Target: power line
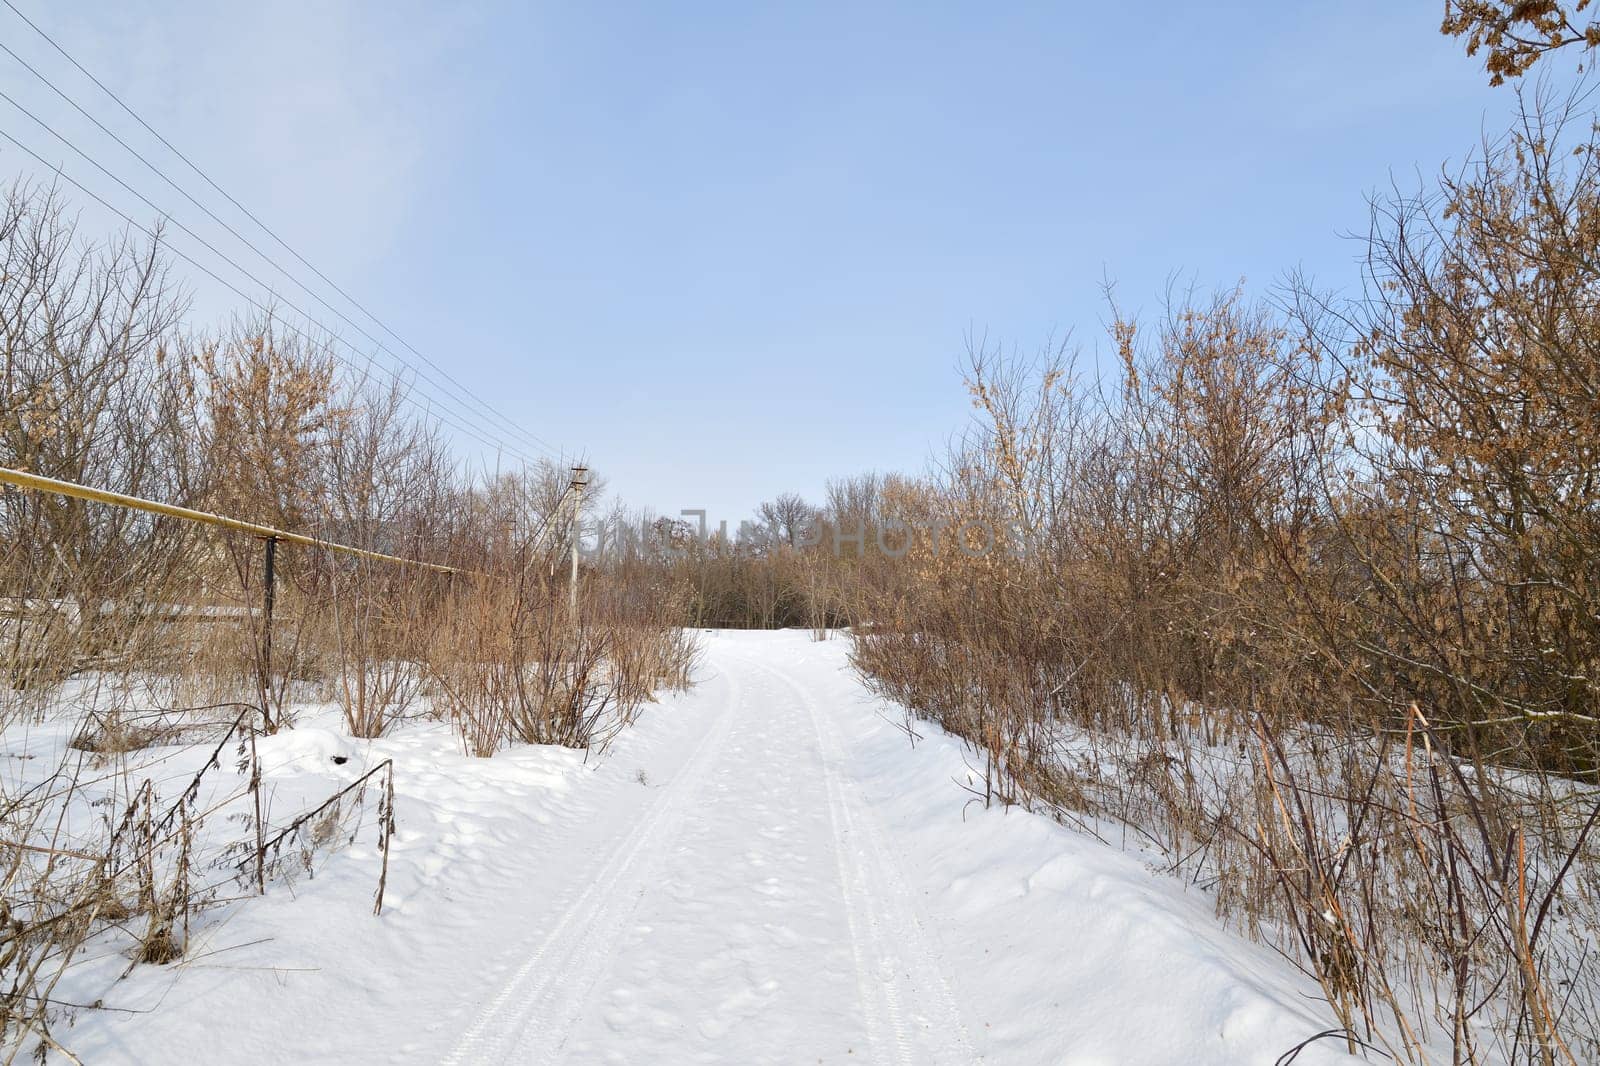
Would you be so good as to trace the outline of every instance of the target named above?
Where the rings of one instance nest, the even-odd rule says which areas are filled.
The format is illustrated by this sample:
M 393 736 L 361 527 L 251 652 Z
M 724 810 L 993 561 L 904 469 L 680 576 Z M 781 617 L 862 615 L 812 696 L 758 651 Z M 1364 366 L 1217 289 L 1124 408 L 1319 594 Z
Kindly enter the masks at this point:
M 116 94 L 84 67 L 59 44 L 8 0 L 4 0 L 6 6 L 78 70 L 104 92 L 148 132 L 214 189 L 312 272 L 386 332 L 442 376 L 468 395 L 476 403 L 519 435 L 530 439 L 553 454 L 565 454 L 563 451 L 525 430 L 474 393 L 418 350 L 287 243 L 274 231 L 223 189 L 191 160 L 167 140 Z M 46 78 L 6 47 L 6 51 L 136 157 L 227 229 L 268 262 L 272 260 L 219 219 L 146 159 L 93 118 Z M 271 264 L 302 287 L 307 288 L 275 262 Z M 402 358 L 391 351 L 391 355 L 403 362 Z
M 65 172 L 60 166 L 50 163 L 7 131 L 0 129 L 0 136 L 121 219 L 127 224 L 159 244 L 164 243 L 158 233 L 141 224 Z M 431 398 L 427 404 L 419 403 L 406 391 L 401 398 L 425 415 L 477 441 L 489 449 L 507 452 L 524 463 L 537 466 L 540 461 L 500 441 L 490 440 L 432 409 Z M 166 244 L 173 253 L 262 313 L 272 317 L 272 310 L 174 245 Z M 290 301 L 284 300 L 285 304 L 352 351 L 357 351 L 354 346 L 311 318 Z M 374 358 L 368 355 L 365 370 L 330 348 L 329 355 L 359 374 L 373 369 Z M 286 321 L 281 324 L 293 334 L 309 345 L 316 346 L 316 340 Z M 405 385 L 397 371 L 388 368 L 383 368 L 397 385 Z
M 447 388 L 416 368 L 311 288 L 223 220 L 113 131 L 109 129 L 51 81 L 0 41 L 0 49 L 42 82 L 64 101 L 225 230 L 308 295 L 399 363 L 417 372 L 420 378 L 442 388 Z M 555 448 L 506 419 L 502 419 L 522 444 L 539 451 L 549 451 L 553 457 L 560 457 Z M 465 397 L 454 395 L 450 397 L 466 407 L 474 404 L 493 413 L 484 403 L 458 383 L 457 388 Z M 7 101 L 41 125 L 42 121 L 10 97 L 0 93 Z M 147 198 L 139 197 L 154 210 L 158 210 Z M 90 160 L 103 173 L 109 173 L 105 168 Z M 65 138 L 51 130 L 52 134 L 65 142 Z M 170 212 L 160 212 L 169 218 L 173 218 Z M 112 177 L 126 188 L 126 184 Z
M 184 233 L 250 280 L 270 293 L 272 289 L 262 280 L 241 266 L 230 257 L 166 212 L 162 212 L 156 205 L 70 141 L 2 91 L 0 91 L 0 98 L 7 101 L 66 146 L 76 152 L 79 156 L 158 214 L 163 216 Z M 453 423 L 447 423 L 464 432 L 468 432 L 478 440 L 490 447 L 497 447 L 510 452 L 521 460 L 537 465 L 537 461 L 510 444 L 502 440 L 488 440 L 481 436 Z M 356 352 L 355 346 L 337 336 L 335 332 L 321 323 L 292 301 L 283 296 L 282 302 L 310 323 Z M 366 369 L 369 373 L 374 368 L 375 358 L 371 355 L 366 355 Z M 384 368 L 390 375 L 391 379 L 399 383 L 401 379 L 396 372 L 388 368 Z M 131 225 L 137 225 L 130 217 L 118 211 L 119 215 Z M 7 137 L 30 154 L 35 154 L 23 146 L 8 134 Z M 57 174 L 72 181 L 59 167 L 54 167 Z M 457 413 L 459 417 L 472 418 L 471 413 L 462 411 Z M 143 227 L 138 227 L 156 239 L 155 235 Z M 237 293 L 248 300 L 241 291 L 230 286 Z M 79 183 L 73 181 L 81 189 L 85 188 Z M 99 201 L 109 207 L 104 200 Z M 217 276 L 208 272 L 213 278 Z M 354 369 L 358 369 L 347 362 Z M 436 398 L 427 397 L 431 400 Z
M 169 221 L 192 239 L 254 283 L 270 293 L 273 288 L 167 212 L 163 211 L 155 204 L 32 112 L 0 89 L 0 97 L 29 118 L 36 124 L 149 208 Z M 336 334 L 290 300 L 283 296 L 283 302 L 306 320 L 332 336 Z M 532 461 L 513 445 L 497 439 L 494 443 L 527 461 Z M 474 415 L 463 406 L 457 415 L 470 421 Z M 370 371 L 375 361 L 373 356 L 367 355 L 367 366 Z M 354 351 L 354 345 L 344 342 Z M 388 372 L 398 381 L 393 371 Z
M 49 45 L 212 188 L 298 261 L 386 333 L 514 434 L 536 448 L 558 456 L 564 455 L 564 451 L 526 430 L 464 385 L 420 351 L 308 260 L 224 189 L 196 164 L 157 131 L 113 91 L 103 83 L 9 0 L 0 0 Z M 207 208 L 158 168 L 92 116 L 42 74 L 0 42 L 1 48 L 136 158 L 258 255 L 398 361 L 407 361 L 333 307 Z

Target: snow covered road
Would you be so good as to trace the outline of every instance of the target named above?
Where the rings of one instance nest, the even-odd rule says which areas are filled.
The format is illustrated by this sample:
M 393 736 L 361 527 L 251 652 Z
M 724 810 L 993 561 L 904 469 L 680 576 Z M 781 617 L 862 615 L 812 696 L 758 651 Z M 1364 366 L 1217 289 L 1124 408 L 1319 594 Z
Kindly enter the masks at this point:
M 833 1061 L 850 1054 L 881 1063 L 973 1062 L 976 1057 L 916 910 L 880 834 L 841 778 L 837 744 L 804 688 L 781 669 L 722 644 L 707 686 L 706 714 L 699 744 L 615 839 L 595 841 L 604 859 L 549 928 L 513 950 L 524 960 L 493 995 L 445 1061 L 449 1063 L 554 1063 L 569 1053 L 574 1061 L 763 1062 Z
M 845 640 L 816 643 L 800 632 L 706 634 L 706 661 L 694 691 L 666 699 L 598 761 L 535 748 L 479 762 L 449 753 L 442 733 L 363 743 L 363 759 L 396 758 L 401 834 L 392 857 L 393 905 L 377 920 L 362 905 L 358 854 L 328 875 L 241 905 L 211 938 L 230 966 L 146 967 L 104 994 L 106 1002 L 152 1014 L 86 1014 L 67 1038 L 89 1061 L 583 1063 L 1268 1063 L 1331 1023 L 1311 984 L 1269 951 L 1220 929 L 1201 894 L 1187 894 L 1129 856 L 1032 814 L 964 808 L 966 768 L 959 743 L 934 731 L 915 747 L 848 670 Z M 1305 1049 L 1298 1064 L 1347 1060 L 1326 1040 Z

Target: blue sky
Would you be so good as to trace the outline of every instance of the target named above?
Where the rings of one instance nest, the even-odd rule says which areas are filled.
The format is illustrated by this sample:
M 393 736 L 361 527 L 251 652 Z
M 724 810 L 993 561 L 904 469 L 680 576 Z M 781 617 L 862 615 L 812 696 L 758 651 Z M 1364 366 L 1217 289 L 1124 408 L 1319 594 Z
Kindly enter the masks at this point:
M 818 496 L 827 477 L 865 470 L 918 470 L 970 416 L 958 369 L 969 333 L 1028 351 L 1070 332 L 1091 365 L 1104 348 L 1102 278 L 1112 279 L 1123 307 L 1157 312 L 1170 278 L 1208 290 L 1241 280 L 1259 294 L 1297 267 L 1336 287 L 1353 283 L 1367 195 L 1396 181 L 1409 189 L 1507 122 L 1516 102 L 1438 32 L 1439 0 L 1310 4 L 641 3 L 427 4 L 44 3 L 13 0 L 234 195 L 430 359 L 547 443 L 587 454 L 623 499 L 667 512 L 702 506 L 735 523 L 761 499 L 789 489 Z M 222 242 L 225 235 L 0 53 L 0 85 L 183 222 Z M 203 187 L 3 8 L 0 38 L 198 195 Z M 145 222 L 145 210 L 0 101 L 0 125 Z M 239 303 L 184 266 L 202 321 Z M 40 171 L 3 144 L 0 174 Z M 86 231 L 112 224 L 85 201 Z

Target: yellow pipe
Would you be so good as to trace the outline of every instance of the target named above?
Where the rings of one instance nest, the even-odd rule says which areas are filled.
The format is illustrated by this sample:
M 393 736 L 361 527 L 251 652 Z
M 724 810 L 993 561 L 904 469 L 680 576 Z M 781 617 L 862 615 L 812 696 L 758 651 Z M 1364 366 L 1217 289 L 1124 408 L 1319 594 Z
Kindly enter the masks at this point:
M 341 552 L 364 558 L 403 565 L 415 566 L 442 573 L 461 572 L 454 568 L 375 552 L 193 509 L 158 502 L 11 469 L 0 467 L 0 482 L 35 491 L 51 493 L 143 511 L 245 533 L 257 537 L 275 539 L 282 542 Z

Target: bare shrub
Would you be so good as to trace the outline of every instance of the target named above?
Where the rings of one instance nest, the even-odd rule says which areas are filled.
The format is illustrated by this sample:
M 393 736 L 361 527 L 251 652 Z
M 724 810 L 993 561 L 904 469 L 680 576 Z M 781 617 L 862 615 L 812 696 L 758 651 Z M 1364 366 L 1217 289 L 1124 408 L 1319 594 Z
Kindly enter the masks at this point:
M 54 985 L 86 943 L 116 944 L 131 966 L 175 962 L 188 950 L 190 928 L 228 879 L 261 892 L 359 831 L 373 789 L 384 858 L 393 824 L 393 768 L 386 762 L 320 805 L 268 830 L 255 743 L 259 732 L 292 727 L 296 707 L 336 698 L 353 736 L 380 737 L 402 716 L 423 713 L 422 683 L 480 756 L 516 740 L 582 745 L 606 738 L 663 684 L 686 684 L 694 645 L 674 624 L 680 599 L 659 602 L 600 563 L 581 582 L 621 591 L 574 612 L 567 560 L 579 537 L 567 470 L 552 465 L 476 478 L 453 461 L 436 427 L 410 414 L 406 388 L 338 374 L 333 348 L 264 312 L 213 337 L 182 332 L 182 303 L 168 287 L 158 241 L 82 244 L 53 190 L 14 185 L 0 210 L 0 467 L 224 516 L 286 533 L 221 529 L 203 517 L 180 518 L 57 491 L 0 486 L 0 728 L 19 727 L 18 789 L 0 789 L 0 1058 L 60 1049 L 52 1035 Z M 163 793 L 145 769 L 168 758 L 152 748 L 193 748 L 205 762 L 178 794 Z
M 468 754 L 478 757 L 491 757 L 510 738 L 509 713 L 519 687 L 518 673 L 524 660 L 515 646 L 515 596 L 496 589 L 479 589 L 470 594 L 459 589 L 442 604 L 433 627 L 434 637 L 428 649 L 428 675 L 438 695 L 434 707 L 452 721 Z
M 1458 1062 L 1592 1061 L 1600 992 L 1584 954 L 1599 930 L 1595 720 L 1600 533 L 1595 487 L 1597 412 L 1596 146 L 1563 146 L 1561 109 L 1533 109 L 1518 130 L 1428 197 L 1378 204 L 1371 238 L 1370 291 L 1349 304 L 1300 293 L 1289 317 L 1251 306 L 1237 293 L 1175 306 L 1153 332 L 1113 315 L 1122 372 L 1114 388 L 1081 381 L 1057 354 L 1031 364 L 975 353 L 970 383 L 982 421 L 935 477 L 894 497 L 904 519 L 951 530 L 970 520 L 1019 529 L 1028 551 L 971 558 L 920 536 L 903 560 L 857 584 L 855 662 L 876 688 L 972 742 L 984 762 L 983 800 L 1043 805 L 1094 830 L 1083 816 L 1116 821 L 1173 868 L 1214 891 L 1219 913 L 1285 948 L 1321 985 L 1351 1042 L 1378 1043 L 1401 1061 L 1429 1061 L 1442 1042 Z

